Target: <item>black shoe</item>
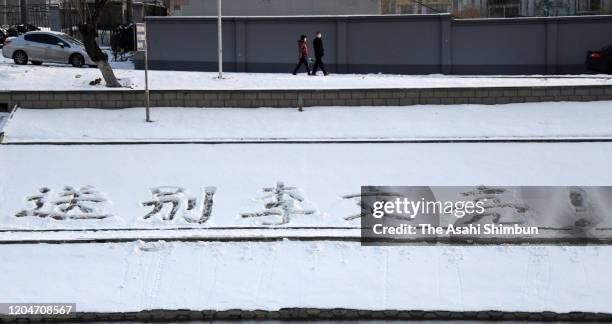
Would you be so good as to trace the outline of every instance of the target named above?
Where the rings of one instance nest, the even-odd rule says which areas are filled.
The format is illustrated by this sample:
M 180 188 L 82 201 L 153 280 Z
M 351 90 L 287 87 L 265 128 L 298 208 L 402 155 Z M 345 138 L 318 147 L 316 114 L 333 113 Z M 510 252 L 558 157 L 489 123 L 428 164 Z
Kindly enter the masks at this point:
M 311 73 L 310 76 L 317 76 L 317 74 L 315 73 Z
M 329 74 L 330 73 L 324 72 L 324 76 L 328 76 Z
M 295 73 L 292 73 L 294 76 L 298 74 L 294 72 Z

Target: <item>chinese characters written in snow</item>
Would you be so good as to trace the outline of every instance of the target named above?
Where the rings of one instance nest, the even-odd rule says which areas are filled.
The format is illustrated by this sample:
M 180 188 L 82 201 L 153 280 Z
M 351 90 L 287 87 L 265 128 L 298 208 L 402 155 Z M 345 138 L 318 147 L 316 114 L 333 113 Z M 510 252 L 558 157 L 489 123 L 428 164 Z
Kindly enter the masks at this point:
M 158 216 L 164 221 L 172 221 L 178 215 L 189 223 L 195 223 L 204 224 L 210 217 L 212 212 L 213 200 L 216 188 L 212 187 L 205 188 L 203 196 L 201 206 L 198 206 L 198 200 L 194 197 L 188 197 L 184 188 L 167 186 L 168 187 L 159 187 L 151 189 L 153 198 L 149 201 L 143 202 L 142 206 L 152 207 L 152 210 L 144 216 L 144 219 L 150 219 L 151 217 Z
M 244 218 L 276 216 L 281 220 L 277 222 L 264 222 L 263 225 L 283 225 L 290 222 L 292 215 L 310 215 L 316 212 L 312 210 L 303 210 L 301 204 L 305 199 L 298 193 L 298 189 L 294 187 L 286 187 L 283 182 L 277 182 L 276 186 L 274 187 L 263 188 L 263 192 L 268 194 L 259 199 L 264 202 L 264 210 L 259 212 L 251 213 L 245 213 L 241 215 Z
M 78 189 L 67 186 L 58 192 L 54 192 L 50 189 L 45 187 L 39 189 L 37 194 L 26 198 L 31 208 L 22 210 L 14 215 L 19 218 L 28 217 L 50 218 L 58 220 L 97 220 L 111 217 L 113 216 L 105 211 L 110 202 L 104 194 L 89 186 Z M 151 189 L 152 198 L 139 204 L 145 208 L 150 208 L 150 211 L 143 216 L 144 220 L 158 219 L 162 221 L 171 221 L 180 218 L 191 224 L 205 224 L 212 215 L 216 187 L 205 187 L 199 197 L 190 196 L 185 188 L 174 186 L 164 186 Z M 279 218 L 279 222 L 263 222 L 262 225 L 283 225 L 289 223 L 294 215 L 313 215 L 315 210 L 303 210 L 302 205 L 304 199 L 299 193 L 299 189 L 295 187 L 286 187 L 283 182 L 277 182 L 274 187 L 263 188 L 263 192 L 268 194 L 258 200 L 264 201 L 264 209 L 258 212 L 241 214 L 242 218 L 262 217 L 275 216 Z
M 107 211 L 110 202 L 105 195 L 89 185 L 78 189 L 71 186 L 66 186 L 56 192 L 46 187 L 40 188 L 37 194 L 26 198 L 29 208 L 16 212 L 15 217 L 21 218 L 28 217 L 49 218 L 57 220 L 100 220 L 112 217 Z M 175 186 L 162 186 L 151 189 L 151 198 L 139 204 L 144 208 L 142 219 L 146 221 L 155 220 L 170 222 L 179 219 L 191 224 L 205 224 L 212 216 L 216 187 L 205 187 L 198 196 L 190 196 L 186 188 Z M 264 196 L 256 199 L 264 204 L 260 211 L 239 214 L 243 219 L 252 218 L 262 219 L 261 224 L 268 226 L 278 226 L 290 223 L 294 217 L 313 215 L 316 211 L 303 208 L 304 199 L 299 188 L 286 186 L 283 182 L 278 182 L 272 187 L 266 187 L 262 189 Z M 506 189 L 480 186 L 471 191 L 460 193 L 464 197 L 468 197 L 474 201 L 486 201 L 485 212 L 457 220 L 455 225 L 477 223 L 489 218 L 495 223 L 505 224 L 522 223 L 526 220 L 516 216 L 524 216 L 528 208 L 513 201 L 511 192 Z M 401 196 L 401 194 L 370 189 L 371 191 L 341 196 L 340 199 L 352 201 L 361 209 L 361 197 L 386 197 L 391 198 Z M 361 219 L 364 211 L 343 218 L 347 221 Z
M 33 205 L 31 209 L 18 212 L 15 216 L 18 217 L 28 217 L 26 216 L 45 218 L 49 217 L 57 220 L 74 219 L 102 219 L 110 217 L 112 215 L 103 212 L 104 205 L 108 202 L 104 195 L 95 190 L 92 186 L 88 186 L 78 189 L 66 185 L 58 194 L 53 195 L 51 190 L 45 187 L 38 189 L 39 193 L 26 199 Z

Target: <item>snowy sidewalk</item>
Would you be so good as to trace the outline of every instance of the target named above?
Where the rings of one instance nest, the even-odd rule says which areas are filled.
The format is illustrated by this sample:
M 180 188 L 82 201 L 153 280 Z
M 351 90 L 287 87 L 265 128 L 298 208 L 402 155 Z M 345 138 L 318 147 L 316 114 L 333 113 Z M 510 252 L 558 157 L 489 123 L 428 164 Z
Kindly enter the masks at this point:
M 445 88 L 468 87 L 555 86 L 590 85 L 612 85 L 612 76 L 606 75 L 538 76 L 470 76 L 421 75 L 391 75 L 373 74 L 357 75 L 343 74 L 314 77 L 303 75 L 294 76 L 289 73 L 283 74 L 257 73 L 225 73 L 226 78 L 221 80 L 217 79 L 218 73 L 206 72 L 150 71 L 150 87 L 154 90 L 272 90 L 283 89 L 287 90 L 318 89 L 378 89 L 401 88 Z M 75 68 L 64 66 L 17 66 L 13 64 L 0 63 L 0 91 L 91 90 L 107 90 L 104 86 L 90 86 L 89 82 L 101 77 L 100 72 L 92 68 Z M 144 89 L 144 71 L 125 69 L 116 69 L 115 73 L 123 85 L 132 89 Z
M 222 310 L 234 309 L 253 310 L 275 310 L 292 307 L 315 308 L 347 308 L 369 310 L 396 310 L 495 311 L 611 312 L 612 282 L 609 278 L 612 247 L 514 246 L 476 247 L 472 246 L 362 247 L 357 243 L 280 241 L 268 243 L 152 243 L 41 245 L 0 245 L 1 303 L 25 303 L 57 301 L 77 303 L 77 312 L 129 312 L 155 309 Z
M 144 123 L 144 108 L 113 110 L 81 109 L 56 109 L 52 110 L 18 109 L 5 128 L 5 143 L 54 142 L 164 142 L 219 141 L 237 142 L 244 141 L 323 141 L 327 140 L 348 141 L 356 140 L 365 141 L 415 140 L 526 139 L 612 139 L 612 102 L 567 102 L 563 103 L 537 103 L 488 106 L 470 105 L 395 107 L 314 107 L 299 113 L 296 109 L 248 109 L 156 108 L 151 110 L 154 123 Z

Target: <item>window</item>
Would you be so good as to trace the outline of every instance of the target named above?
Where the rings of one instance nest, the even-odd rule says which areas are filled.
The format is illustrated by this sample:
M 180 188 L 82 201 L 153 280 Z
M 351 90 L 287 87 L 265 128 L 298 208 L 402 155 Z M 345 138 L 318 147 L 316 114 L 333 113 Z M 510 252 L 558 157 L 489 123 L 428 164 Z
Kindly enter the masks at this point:
M 590 10 L 594 11 L 598 11 L 601 10 L 601 0 L 590 0 L 589 3 Z
M 24 39 L 27 41 L 45 44 L 52 45 L 57 45 L 61 43 L 62 45 L 66 47 L 70 47 L 67 43 L 67 42 L 55 36 L 47 34 L 27 34 L 29 35 L 25 35 Z
M 27 41 L 39 43 L 45 43 L 45 36 L 47 35 L 41 34 L 28 34 L 26 35 L 25 35 L 24 39 Z
M 57 45 L 61 43 L 64 46 L 68 45 L 63 41 L 56 37 L 52 35 L 44 35 L 46 36 L 45 43 L 51 45 Z
M 83 45 L 81 41 L 66 34 L 62 34 L 60 38 L 65 41 L 71 44 L 78 45 Z
M 600 0 L 577 0 L 576 3 L 576 12 L 579 14 L 598 14 L 603 13 L 602 10 L 602 1 Z
M 489 17 L 502 17 L 506 18 L 511 17 L 516 17 L 520 16 L 520 7 L 521 3 L 517 0 L 487 0 L 488 14 Z

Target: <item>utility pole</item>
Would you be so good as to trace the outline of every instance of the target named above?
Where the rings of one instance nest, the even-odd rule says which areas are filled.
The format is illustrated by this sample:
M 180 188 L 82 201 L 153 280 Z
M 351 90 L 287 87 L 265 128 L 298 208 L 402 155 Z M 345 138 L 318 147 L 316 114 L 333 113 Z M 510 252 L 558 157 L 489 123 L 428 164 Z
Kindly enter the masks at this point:
M 218 61 L 219 79 L 223 79 L 223 47 L 222 40 L 223 42 L 222 35 L 222 0 L 218 0 Z

